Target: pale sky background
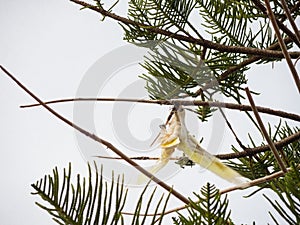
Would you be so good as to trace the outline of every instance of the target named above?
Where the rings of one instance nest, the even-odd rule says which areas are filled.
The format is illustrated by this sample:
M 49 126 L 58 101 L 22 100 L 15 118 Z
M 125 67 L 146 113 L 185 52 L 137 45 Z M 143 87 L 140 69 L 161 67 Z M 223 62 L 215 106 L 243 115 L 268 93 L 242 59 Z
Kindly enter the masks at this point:
M 0 5 L 0 64 L 4 66 L 37 95 L 44 100 L 66 97 L 74 97 L 85 74 L 98 59 L 109 53 L 118 49 L 126 44 L 122 39 L 123 31 L 117 23 L 108 19 L 104 22 L 100 22 L 101 16 L 87 9 L 79 12 L 79 7 L 68 1 L 49 0 L 7 1 L 1 0 Z M 47 213 L 35 205 L 35 201 L 43 202 L 41 199 L 30 194 L 33 190 L 30 185 L 47 174 L 52 173 L 52 169 L 57 166 L 61 169 L 68 166 L 68 162 L 72 162 L 74 174 L 78 172 L 85 175 L 87 168 L 81 152 L 78 148 L 76 137 L 72 129 L 56 119 L 42 108 L 20 109 L 20 105 L 34 101 L 1 72 L 0 77 L 0 114 L 0 133 L 1 139 L 0 148 L 2 159 L 0 166 L 1 185 L 0 192 L 0 223 L 4 225 L 55 224 Z M 253 69 L 247 73 L 250 88 L 258 92 L 265 91 L 262 95 L 254 97 L 257 104 L 300 114 L 300 110 L 297 98 L 298 94 L 286 64 L 275 63 L 273 70 L 270 64 Z M 230 204 L 233 219 L 236 224 L 257 222 L 257 224 L 273 224 L 268 212 L 271 208 L 268 202 L 259 194 L 247 199 L 242 197 L 252 192 L 255 188 L 248 190 L 229 193 Z M 149 139 L 153 136 L 152 122 L 156 124 L 158 119 L 164 121 L 168 112 L 169 107 L 145 106 L 136 106 L 134 113 L 128 116 L 130 132 L 139 139 Z M 177 190 L 188 196 L 197 191 L 208 182 L 215 183 L 221 190 L 232 185 L 199 168 L 185 169 L 168 181 Z M 127 87 L 136 81 L 136 77 L 141 71 L 136 64 L 131 64 L 116 71 L 111 80 L 106 81 L 106 86 L 102 89 L 103 95 L 113 97 L 121 94 L 123 85 Z M 112 123 L 109 111 L 102 113 L 101 105 L 95 106 L 96 124 L 107 123 L 104 129 L 96 127 L 101 135 L 118 146 L 122 146 L 111 130 Z M 229 119 L 237 121 L 233 125 L 242 140 L 247 143 L 247 134 L 254 128 L 244 117 L 236 112 L 228 115 Z M 210 150 L 214 153 L 223 151 L 227 152 L 232 143 L 236 145 L 230 132 L 226 128 L 219 150 Z M 69 103 L 53 107 L 68 118 L 73 119 L 73 105 Z M 210 138 L 214 134 L 209 125 L 203 125 L 199 134 L 205 138 L 204 146 Z M 126 1 L 121 1 L 116 12 L 126 15 Z M 136 203 L 133 193 L 140 189 L 130 187 L 129 195 L 132 200 L 132 205 Z M 263 117 L 266 122 L 278 123 L 278 119 L 273 117 Z M 170 207 L 183 205 L 176 200 L 171 200 Z M 256 131 L 256 140 L 262 140 Z M 126 77 L 121 83 L 117 78 Z M 110 109 L 107 103 L 104 108 Z

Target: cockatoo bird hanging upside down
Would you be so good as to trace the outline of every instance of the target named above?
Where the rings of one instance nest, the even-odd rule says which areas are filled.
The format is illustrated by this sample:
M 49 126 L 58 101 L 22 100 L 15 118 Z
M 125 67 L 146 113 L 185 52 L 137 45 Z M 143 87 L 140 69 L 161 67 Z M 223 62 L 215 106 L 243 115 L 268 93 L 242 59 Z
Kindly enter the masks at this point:
M 202 167 L 207 169 L 224 179 L 232 183 L 237 184 L 245 183 L 248 179 L 242 176 L 237 172 L 222 163 L 219 159 L 212 155 L 201 147 L 199 142 L 189 133 L 185 124 L 185 111 L 180 104 L 179 106 L 175 107 L 171 118 L 166 125 L 161 125 L 161 132 L 157 139 L 160 143 L 160 146 L 162 150 L 160 159 L 157 162 L 149 171 L 154 174 L 156 173 L 166 165 L 170 159 L 172 154 L 176 149 L 180 150 L 191 160 Z

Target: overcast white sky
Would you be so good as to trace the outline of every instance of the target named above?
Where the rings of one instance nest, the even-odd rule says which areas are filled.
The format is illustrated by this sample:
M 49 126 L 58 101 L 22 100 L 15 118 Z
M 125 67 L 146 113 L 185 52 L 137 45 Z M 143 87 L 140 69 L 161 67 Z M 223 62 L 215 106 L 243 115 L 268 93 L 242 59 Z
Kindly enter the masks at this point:
M 98 14 L 87 10 L 79 11 L 79 7 L 68 1 L 49 0 L 7 1 L 1 0 L 0 5 L 0 63 L 19 78 L 23 83 L 44 100 L 75 96 L 84 76 L 94 63 L 106 54 L 116 54 L 120 48 L 126 44 L 122 39 L 122 29 L 114 21 L 108 20 L 102 23 Z M 0 73 L 0 114 L 0 134 L 1 140 L 0 147 L 2 162 L 0 166 L 1 185 L 0 190 L 0 223 L 4 225 L 55 224 L 47 213 L 36 206 L 34 202 L 39 199 L 29 194 L 33 190 L 30 185 L 52 171 L 55 166 L 62 168 L 67 167 L 68 162 L 72 162 L 74 173 L 79 172 L 85 174 L 86 164 L 82 152 L 72 129 L 56 119 L 42 108 L 20 109 L 20 105 L 34 101 L 2 73 Z M 277 63 L 272 70 L 270 64 L 253 69 L 248 73 L 249 87 L 259 92 L 267 90 L 263 95 L 254 98 L 257 104 L 284 110 L 296 113 L 300 113 L 299 105 L 297 100 L 298 94 L 286 65 Z M 233 218 L 236 223 L 250 223 L 255 220 L 260 224 L 273 224 L 267 212 L 271 208 L 266 200 L 259 194 L 245 200 L 243 196 L 251 193 L 252 189 L 229 194 Z M 164 121 L 169 108 L 141 106 L 136 106 L 128 117 L 129 129 L 133 136 L 142 141 L 152 139 L 159 120 Z M 216 183 L 220 189 L 230 187 L 229 183 L 223 181 L 209 173 L 195 167 L 191 169 L 186 168 L 170 180 L 170 184 L 174 184 L 175 189 L 189 196 L 207 182 Z M 113 74 L 109 76 L 101 90 L 104 96 L 122 96 L 130 85 L 141 85 L 136 78 L 141 71 L 133 57 L 126 66 L 121 64 Z M 126 143 L 118 143 L 120 137 L 116 133 L 117 127 L 109 121 L 114 119 L 110 112 L 109 104 L 95 106 L 95 113 L 96 131 L 108 140 L 119 146 L 126 145 Z M 246 122 L 244 117 L 235 113 L 229 114 L 229 118 L 239 122 L 234 125 L 239 134 L 246 134 L 240 138 L 246 142 L 248 133 L 251 129 L 250 123 Z M 213 153 L 223 151 L 229 148 L 233 139 L 231 134 L 226 129 L 221 141 L 219 150 L 212 150 Z M 73 104 L 68 104 L 54 106 L 61 113 L 72 120 L 73 114 Z M 206 125 L 200 135 L 210 141 L 210 135 L 214 135 L 211 125 Z M 125 14 L 126 1 L 122 1 L 117 9 L 119 13 Z M 279 120 L 269 117 L 263 118 L 276 124 Z M 104 133 L 110 126 L 114 127 L 110 132 Z M 172 204 L 182 205 L 177 201 L 172 200 Z M 98 124 L 105 123 L 105 129 Z M 209 141 L 203 143 L 209 146 Z M 131 152 L 133 156 L 139 153 Z M 133 188 L 133 192 L 140 189 Z M 109 167 L 109 163 L 104 164 Z

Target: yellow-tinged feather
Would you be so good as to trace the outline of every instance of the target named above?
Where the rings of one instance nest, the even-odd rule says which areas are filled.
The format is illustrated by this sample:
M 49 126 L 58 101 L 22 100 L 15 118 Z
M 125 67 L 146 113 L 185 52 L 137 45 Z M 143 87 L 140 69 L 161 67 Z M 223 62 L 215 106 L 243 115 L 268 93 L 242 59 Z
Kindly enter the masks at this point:
M 171 157 L 173 152 L 175 151 L 175 147 L 171 148 L 162 149 L 161 155 L 160 159 L 156 162 L 156 164 L 151 167 L 148 171 L 153 174 L 155 174 L 165 166 L 169 161 Z M 149 180 L 149 178 L 142 174 L 141 173 L 138 177 L 137 183 L 140 184 L 147 183 L 145 182 Z
M 241 184 L 246 182 L 249 181 L 237 172 L 224 164 L 217 158 L 204 150 L 203 151 L 199 151 L 199 149 L 195 150 L 194 148 L 194 150 L 190 148 L 191 146 L 180 144 L 182 145 L 178 146 L 192 161 L 196 163 L 202 167 L 207 169 L 224 179 L 232 183 L 239 184 Z
M 161 143 L 161 147 L 164 148 L 170 148 L 175 147 L 180 143 L 180 139 L 177 137 L 173 139 L 163 143 Z
M 161 156 L 160 158 L 154 166 L 150 168 L 149 172 L 153 174 L 157 173 L 161 169 L 167 164 L 172 154 L 176 148 L 184 152 L 188 158 L 202 167 L 207 169 L 224 179 L 230 182 L 237 184 L 245 183 L 248 180 L 232 169 L 224 164 L 218 159 L 202 148 L 199 143 L 189 132 L 186 127 L 185 122 L 185 113 L 182 107 L 180 105 L 177 111 L 173 115 L 167 126 L 161 126 L 161 131 L 158 140 L 160 141 L 160 145 L 162 149 Z M 144 183 L 148 179 L 142 174 L 138 179 L 138 183 Z

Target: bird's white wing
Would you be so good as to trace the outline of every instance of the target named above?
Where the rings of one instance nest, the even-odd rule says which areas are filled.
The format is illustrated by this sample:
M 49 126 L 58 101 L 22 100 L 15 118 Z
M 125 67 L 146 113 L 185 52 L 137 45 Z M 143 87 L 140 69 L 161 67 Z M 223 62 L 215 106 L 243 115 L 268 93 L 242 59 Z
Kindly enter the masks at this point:
M 156 164 L 151 167 L 148 171 L 153 174 L 155 174 L 159 171 L 165 166 L 166 166 L 170 159 L 177 146 L 180 142 L 178 135 L 179 134 L 179 130 L 172 124 L 174 123 L 170 123 L 169 125 L 168 123 L 168 130 L 164 124 L 160 126 L 161 130 L 159 135 L 158 136 L 155 140 L 160 142 L 161 151 L 161 155 L 159 159 L 156 163 Z M 145 183 L 148 179 L 145 175 L 141 174 L 142 175 L 139 175 L 137 183 L 141 184 Z

